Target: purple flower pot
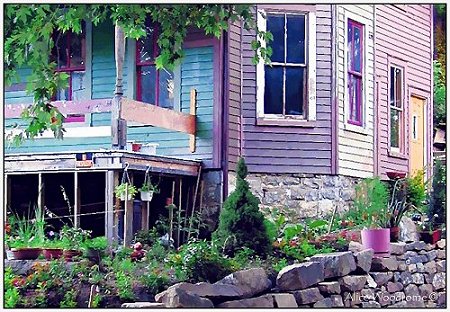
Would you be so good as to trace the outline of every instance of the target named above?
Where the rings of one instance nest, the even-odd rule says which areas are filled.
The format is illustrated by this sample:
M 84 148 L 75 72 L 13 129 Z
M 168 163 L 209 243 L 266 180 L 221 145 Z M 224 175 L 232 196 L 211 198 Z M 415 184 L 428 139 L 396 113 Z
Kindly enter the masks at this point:
M 370 248 L 373 249 L 375 254 L 390 254 L 390 228 L 383 228 L 381 229 L 365 229 L 361 231 L 361 238 L 363 247 L 366 249 Z

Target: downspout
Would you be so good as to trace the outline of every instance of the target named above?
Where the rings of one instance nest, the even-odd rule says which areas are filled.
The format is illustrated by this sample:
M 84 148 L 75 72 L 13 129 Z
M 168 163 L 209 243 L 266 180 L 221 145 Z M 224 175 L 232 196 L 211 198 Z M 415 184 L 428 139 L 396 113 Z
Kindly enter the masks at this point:
M 373 43 L 374 51 L 373 64 L 374 78 L 373 82 L 374 98 L 374 118 L 373 123 L 374 127 L 374 139 L 373 158 L 374 176 L 379 176 L 379 127 L 378 114 L 379 116 L 379 85 L 377 81 L 377 77 L 376 61 L 377 57 L 376 50 L 377 45 L 376 44 L 376 7 L 377 6 L 373 5 Z
M 241 20 L 240 27 L 240 65 L 240 89 L 239 116 L 239 156 L 242 157 L 243 155 L 243 24 Z
M 228 32 L 224 30 L 222 38 L 222 55 L 223 69 L 222 76 L 223 74 L 222 85 L 222 97 L 221 101 L 222 109 L 222 160 L 223 188 L 222 201 L 227 197 L 228 193 L 228 161 L 229 157 L 228 153 L 229 139 L 229 107 L 228 102 L 229 98 L 229 94 L 228 81 L 229 83 L 228 72 L 229 67 L 228 60 L 228 53 L 229 39 Z
M 338 19 L 337 11 L 337 5 L 331 5 L 332 13 L 332 18 L 331 51 L 332 72 L 331 87 L 332 92 L 331 106 L 331 149 L 331 174 L 334 175 L 338 174 L 338 151 L 339 117 L 338 100 L 337 79 L 337 66 L 336 62 L 337 58 L 337 51 L 336 44 L 337 40 L 336 31 Z

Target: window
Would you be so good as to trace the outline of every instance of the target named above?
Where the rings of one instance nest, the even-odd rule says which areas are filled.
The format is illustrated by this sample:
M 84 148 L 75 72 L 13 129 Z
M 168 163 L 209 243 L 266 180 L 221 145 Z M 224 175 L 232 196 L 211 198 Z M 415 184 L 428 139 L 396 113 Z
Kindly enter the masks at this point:
M 64 33 L 58 32 L 54 35 L 54 47 L 52 53 L 52 61 L 57 63 L 56 71 L 60 72 L 64 72 L 69 75 L 68 88 L 58 90 L 55 96 L 54 100 L 64 100 L 68 101 L 73 100 L 80 100 L 83 94 L 85 87 L 86 42 L 86 32 L 85 25 L 83 22 L 81 33 L 77 34 L 72 32 L 68 32 Z
M 155 60 L 158 55 L 158 48 L 157 44 L 158 32 L 158 27 L 147 20 L 146 23 L 147 37 L 138 40 L 136 47 L 136 86 L 137 84 L 136 100 L 152 104 L 166 108 L 173 109 L 174 105 L 174 73 L 165 69 L 157 70 L 156 67 Z
M 403 71 L 400 67 L 392 66 L 390 68 L 390 83 L 389 92 L 390 114 L 390 146 L 392 150 L 396 151 L 401 152 L 402 147 L 403 133 L 403 115 L 404 109 L 403 100 L 404 96 L 403 91 Z
M 266 17 L 258 16 L 258 28 L 269 31 L 273 34 L 273 41 L 269 43 L 272 52 L 270 65 L 265 64 L 261 61 L 258 65 L 258 105 L 258 116 L 263 118 L 302 119 L 315 120 L 315 16 L 313 12 L 307 13 L 269 13 L 261 13 Z
M 360 126 L 363 125 L 363 73 L 364 64 L 363 57 L 364 53 L 363 48 L 363 25 L 352 20 L 348 20 L 347 52 L 347 87 L 349 108 L 348 123 Z

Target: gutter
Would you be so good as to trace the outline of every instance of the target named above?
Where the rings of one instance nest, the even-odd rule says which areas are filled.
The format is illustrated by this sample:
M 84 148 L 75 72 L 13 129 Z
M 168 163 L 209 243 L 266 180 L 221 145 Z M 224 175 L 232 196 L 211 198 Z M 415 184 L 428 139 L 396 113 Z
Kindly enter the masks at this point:
M 336 47 L 337 40 L 336 31 L 338 19 L 338 14 L 337 5 L 331 4 L 332 14 L 332 19 L 331 26 L 332 24 L 331 45 L 331 61 L 332 65 L 331 94 L 331 143 L 331 174 L 334 175 L 338 174 L 338 162 L 339 154 L 338 150 L 339 144 L 338 140 L 339 134 L 339 115 L 338 102 L 337 77 L 337 66 L 336 61 L 338 56 L 337 53 L 338 49 Z

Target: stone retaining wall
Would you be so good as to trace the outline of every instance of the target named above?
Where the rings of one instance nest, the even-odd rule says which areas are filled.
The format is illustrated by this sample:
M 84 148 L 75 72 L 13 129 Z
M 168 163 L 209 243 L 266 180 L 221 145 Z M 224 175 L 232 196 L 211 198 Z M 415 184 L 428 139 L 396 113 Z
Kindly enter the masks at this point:
M 361 179 L 339 175 L 310 175 L 288 174 L 249 174 L 246 180 L 248 181 L 252 191 L 261 200 L 261 208 L 268 207 L 287 208 L 295 213 L 293 215 L 299 219 L 310 217 L 322 217 L 331 214 L 336 206 L 338 212 L 346 211 L 351 205 L 355 192 L 354 187 Z M 229 173 L 229 194 L 235 189 L 236 178 L 234 173 Z
M 265 273 L 260 267 L 236 272 L 213 284 L 205 283 L 192 284 L 188 283 L 180 283 L 155 296 L 156 303 L 127 303 L 122 307 L 233 307 L 240 308 L 249 307 L 253 308 L 296 307 L 358 307 L 369 308 L 378 307 L 446 307 L 446 267 L 445 240 L 441 240 L 435 246 L 423 242 L 401 243 L 392 243 L 392 251 L 390 257 L 374 257 L 371 249 L 363 250 L 359 243 L 352 242 L 349 247 L 350 251 L 333 253 L 313 256 L 305 262 L 288 266 L 279 272 L 274 286 Z

